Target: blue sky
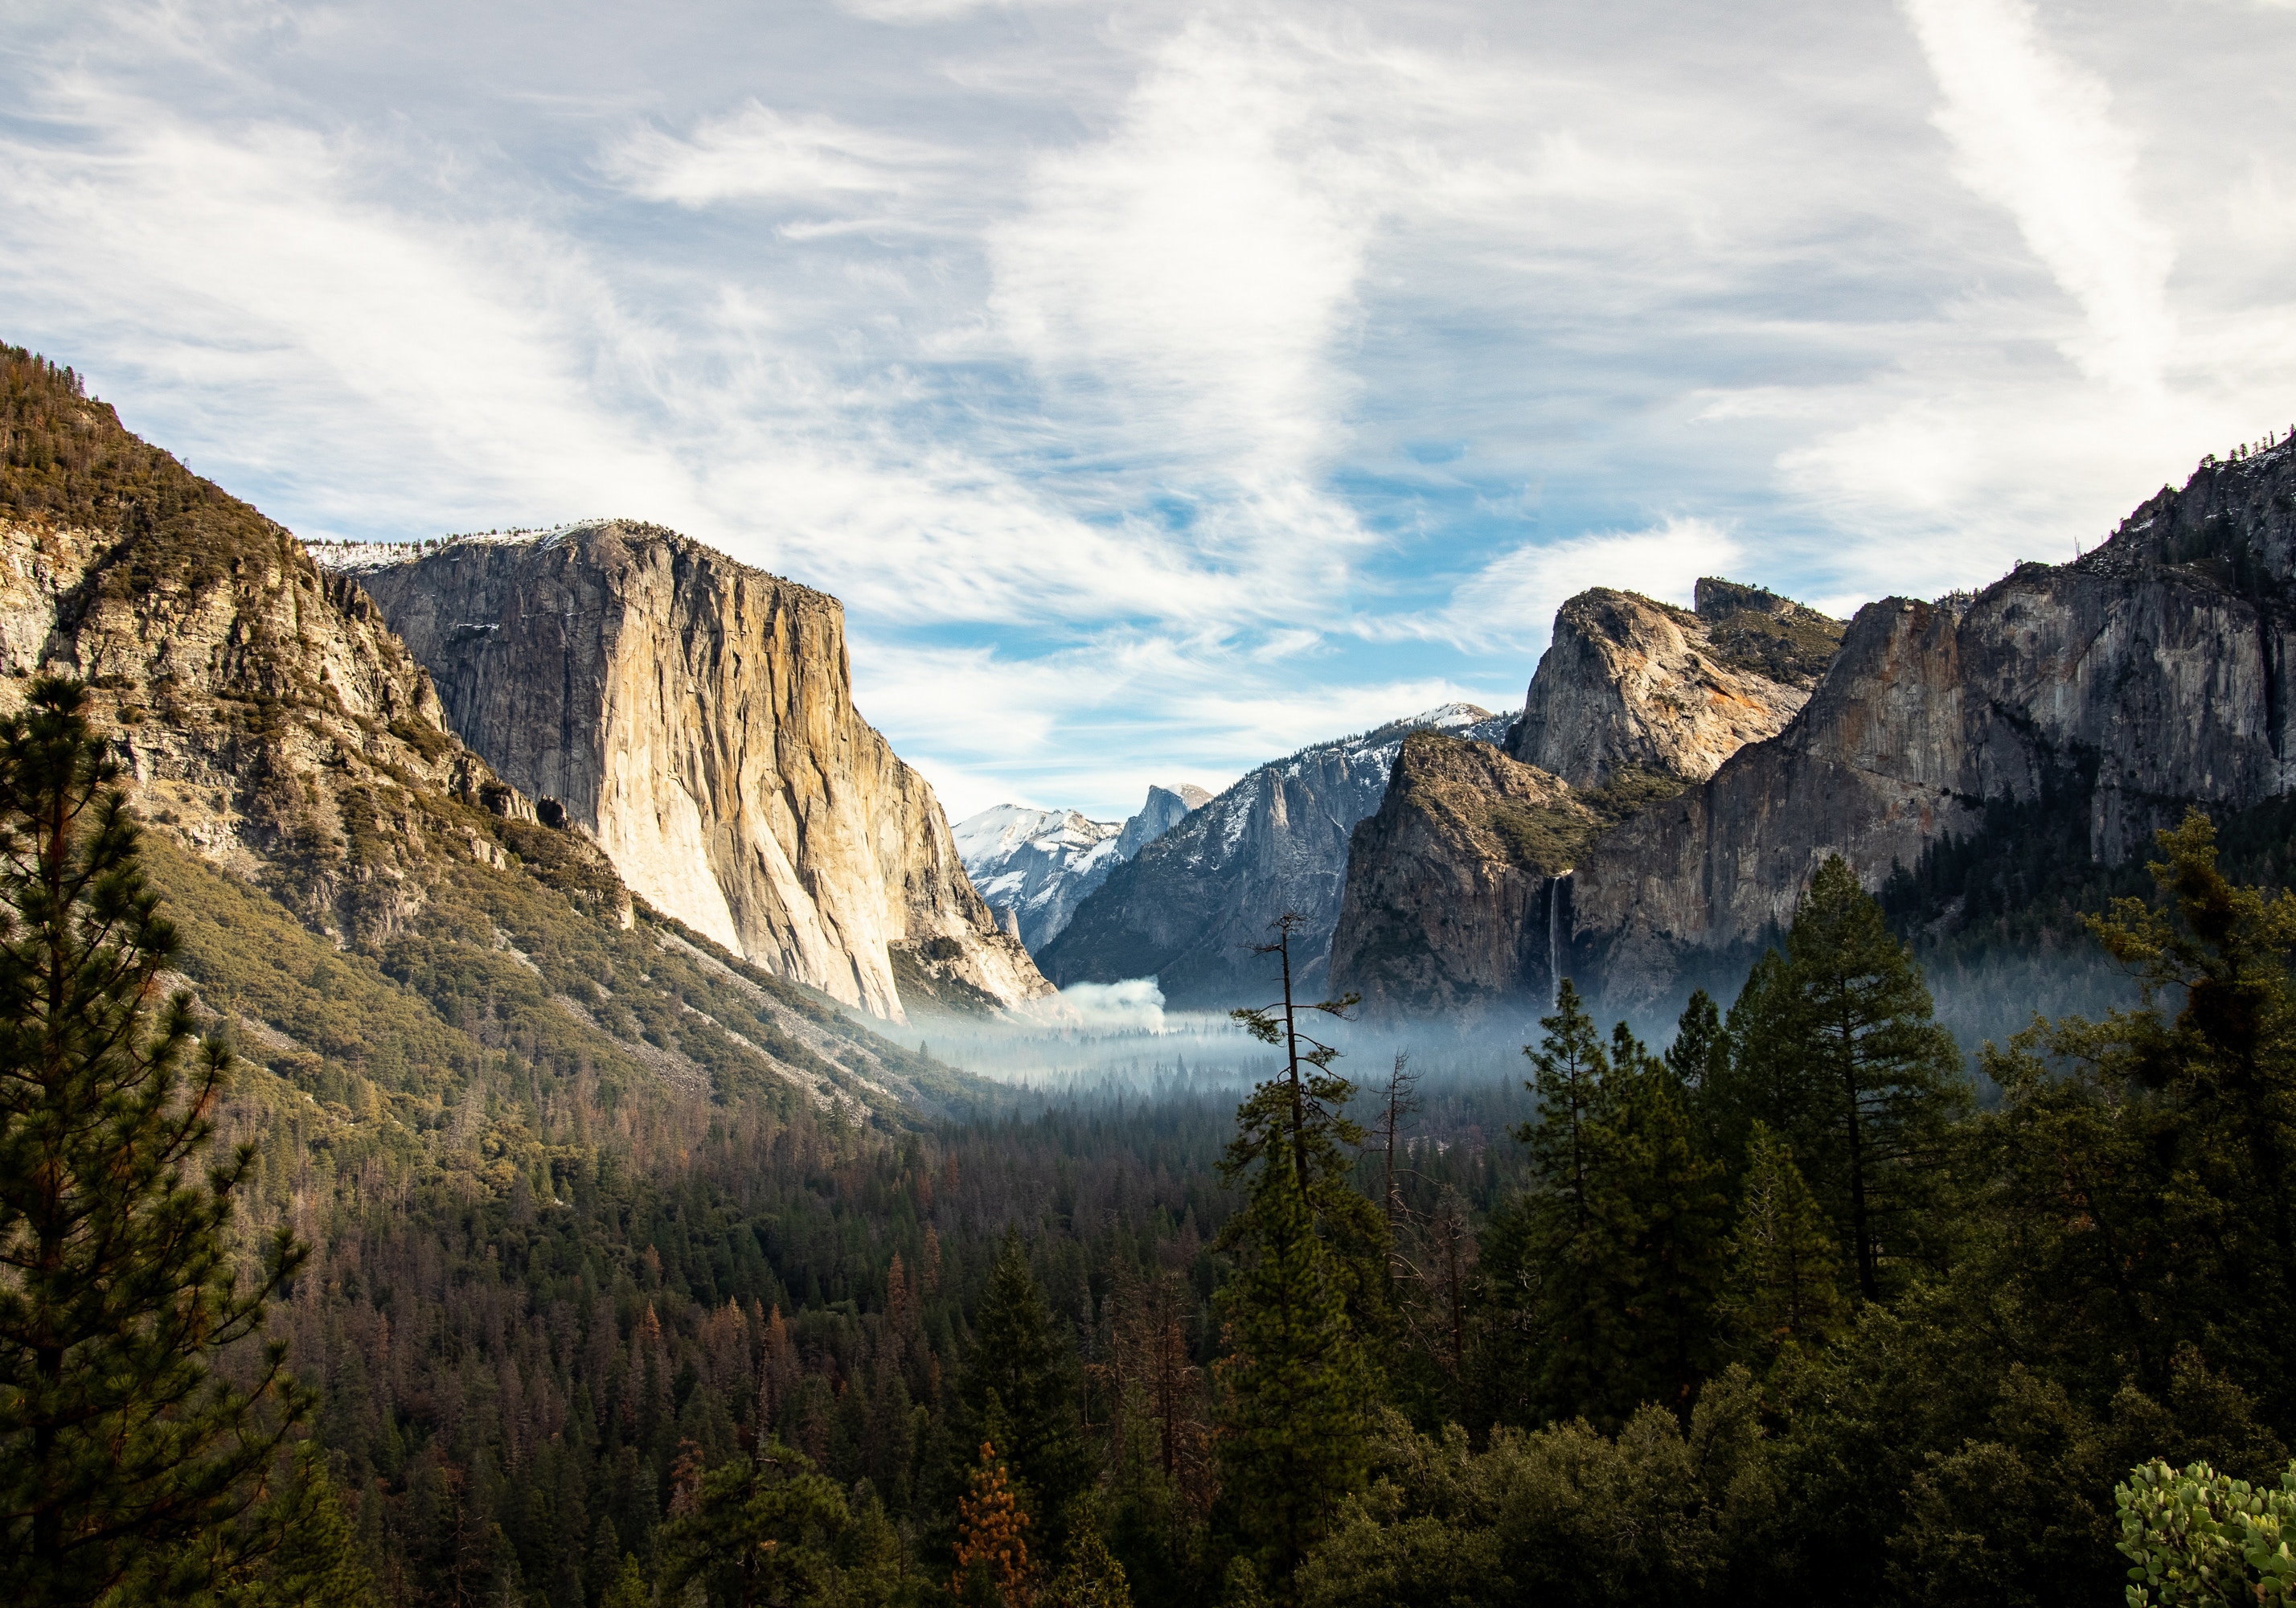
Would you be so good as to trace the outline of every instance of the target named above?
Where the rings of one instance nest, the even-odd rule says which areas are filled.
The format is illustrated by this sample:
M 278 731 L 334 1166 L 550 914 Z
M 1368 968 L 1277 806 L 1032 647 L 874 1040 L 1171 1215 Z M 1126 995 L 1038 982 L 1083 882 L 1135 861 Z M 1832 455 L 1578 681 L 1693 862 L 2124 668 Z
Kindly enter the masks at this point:
M 1829 607 L 1986 582 L 2021 558 L 2066 558 L 2199 458 L 2296 420 L 2296 8 L 2236 0 L 2034 5 L 2017 0 L 1712 4 L 1135 4 L 906 0 L 758 5 L 114 4 L 0 4 L 0 334 L 78 365 L 132 426 L 308 537 L 396 537 L 618 514 L 658 520 L 846 600 L 859 702 L 959 816 L 1003 800 L 1128 814 L 1151 781 L 1220 785 L 1266 757 L 1453 698 L 1517 703 L 1563 596 L 1603 583 L 1684 600 L 1701 572 L 1763 582 Z

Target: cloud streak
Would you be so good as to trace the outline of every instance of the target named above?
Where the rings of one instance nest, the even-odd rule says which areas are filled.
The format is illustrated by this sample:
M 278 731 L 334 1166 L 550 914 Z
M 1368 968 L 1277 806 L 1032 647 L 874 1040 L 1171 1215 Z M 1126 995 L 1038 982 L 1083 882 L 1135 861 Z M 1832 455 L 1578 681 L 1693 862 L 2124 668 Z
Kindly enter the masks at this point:
M 132 0 L 40 17 L 0 57 L 0 332 L 78 364 L 135 426 L 308 535 L 403 536 L 613 513 L 660 520 L 846 600 L 863 706 L 963 808 L 1007 796 L 1121 816 L 1152 780 L 1218 783 L 1305 742 L 1458 697 L 1492 706 L 1519 698 L 1561 599 L 1598 583 L 1685 601 L 1697 574 L 1720 570 L 1844 609 L 1866 595 L 1983 582 L 2016 558 L 2066 556 L 2162 480 L 2296 413 L 2296 304 L 2275 108 L 2296 46 L 2266 14 L 2232 5 L 2177 13 L 2109 0 L 2060 37 L 2024 0 L 1904 0 L 1897 11 L 1757 0 L 1751 11 L 1416 0 L 1369 10 L 1264 0 L 1222 7 L 900 0 L 627 14 L 597 4 L 350 12 L 289 1 L 214 15 Z

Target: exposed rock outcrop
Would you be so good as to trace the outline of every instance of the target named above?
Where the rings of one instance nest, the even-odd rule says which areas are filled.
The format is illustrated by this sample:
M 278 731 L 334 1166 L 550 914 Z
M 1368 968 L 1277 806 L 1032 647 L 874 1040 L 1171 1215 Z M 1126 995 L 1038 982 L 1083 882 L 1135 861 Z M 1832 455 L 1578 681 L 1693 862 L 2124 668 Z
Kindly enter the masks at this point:
M 1019 1006 L 1051 992 L 1021 945 L 999 927 L 968 881 L 933 791 L 854 710 L 840 603 L 658 527 L 606 521 L 516 540 L 466 538 L 361 565 L 357 577 L 434 679 L 450 723 L 503 775 L 600 845 L 630 888 L 656 907 L 769 970 L 889 1019 L 927 1002 L 968 1008 Z
M 1629 773 L 1654 773 L 1685 782 L 1702 782 L 1742 746 L 1775 735 L 1804 703 L 1841 635 L 1840 623 L 1771 593 L 1709 578 L 1698 582 L 1696 612 L 1626 592 L 1597 587 L 1570 598 L 1558 611 L 1549 647 L 1529 685 L 1524 715 L 1508 746 L 1513 757 L 1586 789 L 1606 786 Z
M 0 707 L 17 707 L 32 676 L 47 672 L 85 679 L 92 719 L 113 731 L 143 812 L 210 863 L 266 887 L 340 944 L 379 944 L 401 929 L 422 906 L 439 862 L 503 857 L 494 836 L 426 800 L 474 807 L 499 818 L 533 820 L 533 807 L 447 730 L 431 682 L 358 587 L 318 567 L 291 533 L 126 431 L 109 406 L 85 397 L 26 355 L 0 348 L 12 416 L 0 464 Z M 600 865 L 602 897 L 621 899 L 610 871 Z
M 38 673 L 84 677 L 90 718 L 123 761 L 129 800 L 145 822 L 144 867 L 182 940 L 177 983 L 227 1023 L 242 1059 L 226 1125 L 292 1103 L 287 1155 L 325 1167 L 352 1131 L 358 1148 L 417 1143 L 463 1186 L 510 1194 L 521 1169 L 485 1147 L 495 1129 L 446 1120 L 513 1043 L 521 1075 L 622 1098 L 764 1096 L 768 1110 L 799 1101 L 898 1127 L 983 1092 L 948 1068 L 879 1038 L 819 999 L 638 913 L 606 857 L 582 836 L 539 825 L 535 808 L 445 726 L 432 683 L 358 585 L 318 565 L 289 531 L 131 434 L 66 371 L 0 345 L 0 708 L 16 707 Z
M 1836 650 L 1842 628 L 1822 614 L 1759 588 L 1710 578 L 1698 582 L 1696 612 L 1605 587 L 1584 592 L 1563 603 L 1505 755 L 1480 756 L 1414 739 L 1401 753 L 1380 813 L 1354 833 L 1332 950 L 1332 987 L 1360 992 L 1373 1015 L 1476 1014 L 1510 1004 L 1551 1002 L 1570 895 L 1566 874 L 1603 831 L 1653 808 L 1709 775 L 1745 744 L 1774 734 L 1790 721 Z
M 1513 718 L 1464 704 L 1449 705 L 1351 737 L 1316 745 L 1256 769 L 1142 849 L 1080 904 L 1068 926 L 1038 956 L 1047 974 L 1062 986 L 1155 976 L 1169 1009 L 1218 1009 L 1265 997 L 1270 963 L 1252 954 L 1276 916 L 1290 910 L 1307 918 L 1293 943 L 1298 986 L 1311 990 L 1323 987 L 1347 864 L 1349 833 L 1378 807 L 1403 739 L 1414 730 L 1434 729 L 1493 741 L 1506 733 Z
M 1032 954 L 1039 952 L 1065 928 L 1077 906 L 1114 870 L 1212 796 L 1191 783 L 1175 790 L 1151 785 L 1142 809 L 1121 823 L 1095 821 L 1074 810 L 1034 809 L 1014 805 L 997 805 L 956 824 L 953 830 L 961 858 L 978 891 L 996 915 L 1001 928 L 1020 938 Z
M 1331 951 L 1332 987 L 1361 993 L 1367 1015 L 1479 1015 L 1495 1007 L 1551 1000 L 1558 962 L 1562 872 L 1597 824 L 1595 815 L 1560 778 L 1513 759 L 1488 743 L 1415 732 L 1401 744 L 1382 804 L 1352 833 L 1345 892 Z
M 1142 808 L 1125 821 L 1117 841 L 1116 856 L 1119 861 L 1133 859 L 1142 849 L 1211 800 L 1213 794 L 1193 783 L 1182 783 L 1177 791 L 1151 784 Z
M 2135 512 L 2109 542 L 2070 565 L 2023 564 L 1981 593 L 1931 603 L 1890 598 L 1860 610 L 1833 666 L 1794 722 L 1775 739 L 1740 751 L 1703 785 L 1607 834 L 1579 864 L 1572 903 L 1576 961 L 1621 1006 L 1666 999 L 1701 956 L 1751 945 L 1787 920 L 1813 869 L 1828 853 L 1842 853 L 1871 887 L 1948 834 L 1977 835 L 1987 801 L 2054 800 L 2096 862 L 2119 863 L 2193 803 L 2236 810 L 2289 790 L 2296 751 L 2288 675 L 2296 628 L 2296 449 L 2285 445 L 2230 464 L 2206 463 L 2182 491 L 2166 489 Z

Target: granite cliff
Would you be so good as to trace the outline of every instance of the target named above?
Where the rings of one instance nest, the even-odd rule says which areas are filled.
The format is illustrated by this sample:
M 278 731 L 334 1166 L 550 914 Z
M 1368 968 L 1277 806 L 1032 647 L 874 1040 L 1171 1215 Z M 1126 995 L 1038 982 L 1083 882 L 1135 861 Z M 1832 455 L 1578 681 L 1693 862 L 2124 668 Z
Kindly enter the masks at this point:
M 1477 1014 L 1513 1002 L 1551 1000 L 1561 939 L 1557 877 L 1599 825 L 1599 818 L 1561 778 L 1512 759 L 1487 742 L 1415 732 L 1400 747 L 1380 808 L 1351 833 L 1349 869 L 1331 951 L 1332 987 L 1361 993 L 1367 1016 Z
M 1464 704 L 1446 706 L 1355 736 L 1311 746 L 1253 771 L 1147 845 L 1081 902 L 1067 926 L 1038 956 L 1046 974 L 1061 986 L 1155 976 L 1169 1007 L 1216 1010 L 1263 997 L 1269 964 L 1251 954 L 1278 915 L 1293 910 L 1308 919 L 1295 943 L 1300 986 L 1311 991 L 1324 985 L 1330 938 L 1339 914 L 1350 832 L 1378 808 L 1406 735 L 1431 728 L 1492 741 L 1505 734 L 1513 719 Z
M 447 720 L 498 773 L 601 848 L 628 887 L 658 908 L 769 970 L 887 1019 L 906 1020 L 906 1007 L 1015 1008 L 1052 993 L 1018 939 L 1001 931 L 968 880 L 933 791 L 854 709 L 840 605 L 834 598 L 738 563 L 700 543 L 657 527 L 608 521 L 516 539 L 463 538 L 401 553 L 343 557 L 435 682 Z
M 2130 514 L 2109 541 L 2070 565 L 2022 564 L 1983 591 L 1929 603 L 1890 597 L 1860 610 L 1828 672 L 1785 732 L 1736 754 L 1702 784 L 1610 833 L 1578 863 L 1570 900 L 1572 961 L 1620 1006 L 1666 1001 L 1707 956 L 1746 950 L 1786 920 L 1816 865 L 1838 851 L 1873 888 L 1939 843 L 1984 835 L 1988 808 L 2014 804 L 2073 836 L 2096 865 L 2118 865 L 2192 804 L 2234 812 L 2289 791 L 2296 753 L 2288 674 L 2296 621 L 2296 448 L 2285 444 L 2227 463 L 2205 462 L 2182 489 L 2166 488 Z
M 133 435 L 66 370 L 0 346 L 0 708 L 17 706 L 37 674 L 81 677 L 93 725 L 111 734 L 130 801 L 145 822 L 145 869 L 181 939 L 177 977 L 225 1026 L 242 1057 L 231 1120 L 274 1128 L 292 1168 L 326 1170 L 364 1144 L 430 1156 L 480 1192 L 506 1193 L 522 1174 L 503 1158 L 531 1140 L 476 1120 L 509 1085 L 652 1120 L 664 1098 L 758 1092 L 781 1110 L 798 1101 L 900 1123 L 956 1092 L 962 1079 L 850 1023 L 826 1004 L 636 907 L 607 858 L 579 835 L 542 825 L 534 805 L 458 739 L 427 674 L 356 581 L 322 567 L 287 529 Z
M 1777 734 L 1802 706 L 1840 641 L 1841 623 L 1764 590 L 1707 578 L 1698 581 L 1693 611 L 1629 593 L 1599 587 L 1577 595 L 1558 610 L 1551 641 L 1529 687 L 1525 712 L 1508 745 L 1513 757 L 1582 788 L 1599 788 L 1636 772 L 1702 783 L 1740 747 Z
M 1841 640 L 1841 623 L 1763 589 L 1708 578 L 1698 582 L 1694 611 L 1605 587 L 1577 595 L 1562 605 L 1505 753 L 1447 737 L 1414 737 L 1402 746 L 1379 811 L 1353 832 L 1332 951 L 1332 988 L 1359 992 L 1371 1015 L 1469 1015 L 1552 998 L 1570 905 L 1569 872 L 1600 834 L 1711 776 L 1733 754 L 1784 729 L 1806 701 Z

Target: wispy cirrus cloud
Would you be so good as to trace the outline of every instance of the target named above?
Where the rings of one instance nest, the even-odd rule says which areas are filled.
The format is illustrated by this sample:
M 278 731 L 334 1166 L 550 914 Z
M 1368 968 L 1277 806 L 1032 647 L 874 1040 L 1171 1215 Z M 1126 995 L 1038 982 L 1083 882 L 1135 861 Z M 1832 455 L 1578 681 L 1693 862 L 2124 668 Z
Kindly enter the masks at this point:
M 2112 115 L 2111 91 L 2099 78 L 2070 63 L 2044 39 L 2030 0 L 1906 0 L 1906 11 L 1942 95 L 1933 119 L 1955 147 L 1954 173 L 1976 193 L 2008 211 L 2034 255 L 2081 311 L 2082 329 L 2064 343 L 2068 354 L 2091 378 L 2138 390 L 2159 385 L 2176 343 L 2175 320 L 2166 292 L 2176 249 L 2169 233 L 2145 213 L 2136 193 L 2137 141 Z
M 606 147 L 599 167 L 610 180 L 637 198 L 696 208 L 729 201 L 803 201 L 899 193 L 909 185 L 913 174 L 946 162 L 946 154 L 921 142 L 845 125 L 832 118 L 782 111 L 751 100 L 732 113 L 703 119 L 684 136 L 651 126 L 639 127 Z
M 307 534 L 407 535 L 612 512 L 658 519 L 846 599 L 864 708 L 964 806 L 1004 795 L 1120 815 L 1151 780 L 1219 781 L 1280 751 L 1447 700 L 1518 698 L 1562 598 L 1596 583 L 1686 601 L 1696 574 L 1721 570 L 1828 603 L 1984 580 L 2018 557 L 2062 557 L 2195 458 L 2296 414 L 2296 306 L 2277 97 L 2296 46 L 2266 8 L 2101 3 L 2070 26 L 2021 0 L 1903 0 L 1897 10 L 1765 0 L 1723 13 L 1655 0 L 1609 7 L 1405 0 L 1395 5 L 863 0 L 747 9 L 658 6 L 640 28 L 597 0 L 387 8 L 97 0 L 25 16 L 0 56 L 0 332 L 76 362 L 135 425 Z

